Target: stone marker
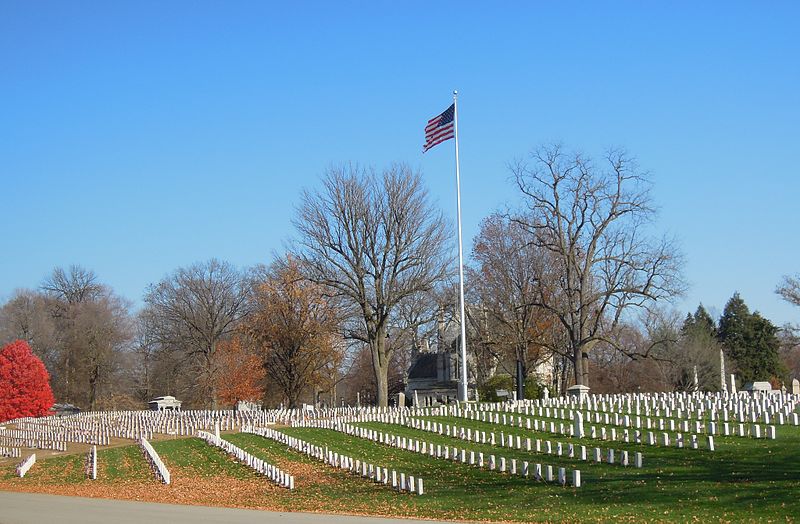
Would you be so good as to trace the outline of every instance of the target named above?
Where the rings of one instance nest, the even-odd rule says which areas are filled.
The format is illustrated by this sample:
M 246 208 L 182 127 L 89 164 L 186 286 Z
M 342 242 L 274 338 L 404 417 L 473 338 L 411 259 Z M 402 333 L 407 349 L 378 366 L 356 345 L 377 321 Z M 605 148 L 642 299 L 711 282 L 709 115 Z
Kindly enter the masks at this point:
M 581 477 L 580 470 L 573 470 L 572 477 L 572 482 L 573 486 L 577 488 L 581 487 Z
M 583 418 L 583 414 L 579 411 L 575 411 L 573 425 L 573 436 L 576 438 L 582 438 L 585 436 Z

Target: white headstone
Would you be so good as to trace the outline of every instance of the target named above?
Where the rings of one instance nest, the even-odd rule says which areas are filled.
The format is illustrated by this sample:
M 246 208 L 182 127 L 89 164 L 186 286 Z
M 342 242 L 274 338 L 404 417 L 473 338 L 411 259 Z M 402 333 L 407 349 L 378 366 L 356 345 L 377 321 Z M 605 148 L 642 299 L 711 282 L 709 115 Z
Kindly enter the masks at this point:
M 583 420 L 583 415 L 581 412 L 576 410 L 574 414 L 573 431 L 573 436 L 576 438 L 582 438 L 585 436 Z
M 726 375 L 725 370 L 725 360 L 723 351 L 721 346 L 720 349 L 720 364 L 721 372 L 720 370 L 721 386 L 721 391 L 726 394 L 728 390 L 725 378 Z

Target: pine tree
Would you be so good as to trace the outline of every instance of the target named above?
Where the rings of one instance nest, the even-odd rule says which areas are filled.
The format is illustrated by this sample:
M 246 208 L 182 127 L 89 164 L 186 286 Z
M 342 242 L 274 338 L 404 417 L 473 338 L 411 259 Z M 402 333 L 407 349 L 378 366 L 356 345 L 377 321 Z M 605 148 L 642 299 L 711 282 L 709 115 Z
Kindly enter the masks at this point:
M 714 321 L 702 304 L 700 304 L 693 316 L 693 322 L 697 329 L 701 329 L 703 332 L 716 337 L 716 326 Z
M 765 381 L 782 374 L 782 368 L 778 354 L 779 342 L 777 338 L 777 328 L 767 319 L 756 312 L 751 314 L 740 295 L 736 292 L 726 305 L 719 323 L 718 338 L 723 345 L 729 357 L 735 361 L 737 369 L 737 375 L 742 383 L 757 381 Z
M 54 400 L 49 381 L 49 376 L 42 361 L 34 355 L 27 342 L 19 340 L 4 346 L 0 351 L 0 422 L 22 417 L 33 417 L 45 415 L 53 404 Z
M 750 311 L 737 291 L 729 300 L 726 304 L 719 322 L 718 338 L 725 348 L 728 356 L 738 362 L 741 356 L 746 352 L 747 324 L 750 317 Z
M 754 312 L 749 319 L 749 351 L 742 356 L 743 366 L 750 373 L 741 375 L 744 381 L 768 380 L 774 377 L 779 377 L 783 375 L 784 371 L 779 355 L 780 343 L 777 336 L 778 328 L 767 319 L 761 316 L 758 312 Z

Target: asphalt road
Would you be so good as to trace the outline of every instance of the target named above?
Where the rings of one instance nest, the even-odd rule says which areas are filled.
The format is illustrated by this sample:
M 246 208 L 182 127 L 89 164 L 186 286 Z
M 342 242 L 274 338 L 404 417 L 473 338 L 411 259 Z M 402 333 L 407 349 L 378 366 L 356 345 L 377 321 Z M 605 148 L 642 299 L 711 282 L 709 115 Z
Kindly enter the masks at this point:
M 0 492 L 0 524 L 83 524 L 106 523 L 122 524 L 167 522 L 171 524 L 234 524 L 267 523 L 290 524 L 319 524 L 323 523 L 340 524 L 408 524 L 412 522 L 435 522 L 403 519 L 392 519 L 301 513 L 287 513 L 210 507 L 177 505 L 142 502 L 9 492 Z

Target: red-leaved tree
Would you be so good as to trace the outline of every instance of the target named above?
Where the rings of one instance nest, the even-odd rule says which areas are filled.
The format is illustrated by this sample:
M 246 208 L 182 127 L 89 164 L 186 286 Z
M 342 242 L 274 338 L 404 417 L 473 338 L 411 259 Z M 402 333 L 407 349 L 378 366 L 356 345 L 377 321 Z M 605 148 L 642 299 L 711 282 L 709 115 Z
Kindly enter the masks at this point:
M 0 348 L 0 422 L 22 417 L 37 416 L 45 415 L 55 402 L 49 382 L 49 375 L 43 363 L 32 351 L 27 342 L 19 340 Z

